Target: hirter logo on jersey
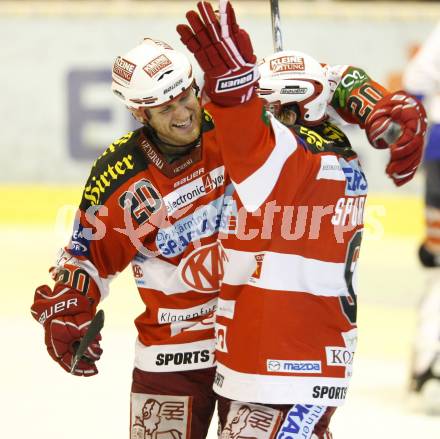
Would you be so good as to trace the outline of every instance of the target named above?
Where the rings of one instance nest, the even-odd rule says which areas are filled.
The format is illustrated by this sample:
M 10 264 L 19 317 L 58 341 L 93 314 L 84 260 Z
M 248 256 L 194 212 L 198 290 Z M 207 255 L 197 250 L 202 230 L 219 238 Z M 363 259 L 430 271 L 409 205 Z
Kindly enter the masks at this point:
M 287 72 L 294 71 L 304 71 L 305 67 L 304 58 L 297 56 L 283 56 L 274 59 L 270 61 L 270 68 L 272 72 L 277 73 Z
M 131 80 L 134 71 L 136 67 L 136 65 L 128 61 L 121 57 L 117 57 L 114 64 L 113 68 L 113 72 L 116 76 L 124 81 L 124 82 L 129 83 Z
M 143 70 L 152 78 L 155 76 L 165 68 L 170 65 L 172 64 L 170 60 L 166 55 L 162 54 L 155 58 L 143 67 Z

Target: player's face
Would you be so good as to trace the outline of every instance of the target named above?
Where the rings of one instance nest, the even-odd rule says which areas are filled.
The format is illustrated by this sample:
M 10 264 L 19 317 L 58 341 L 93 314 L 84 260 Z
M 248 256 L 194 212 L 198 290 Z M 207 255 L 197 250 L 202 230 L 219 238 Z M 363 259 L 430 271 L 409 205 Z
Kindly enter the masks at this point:
M 154 129 L 161 140 L 172 145 L 180 146 L 188 144 L 194 141 L 199 137 L 201 129 L 201 108 L 197 98 L 192 88 L 173 101 L 160 107 L 149 109 L 149 123 Z
M 297 116 L 295 112 L 291 110 L 287 109 L 282 109 L 277 118 L 280 122 L 287 126 L 291 126 L 295 124 L 297 120 Z

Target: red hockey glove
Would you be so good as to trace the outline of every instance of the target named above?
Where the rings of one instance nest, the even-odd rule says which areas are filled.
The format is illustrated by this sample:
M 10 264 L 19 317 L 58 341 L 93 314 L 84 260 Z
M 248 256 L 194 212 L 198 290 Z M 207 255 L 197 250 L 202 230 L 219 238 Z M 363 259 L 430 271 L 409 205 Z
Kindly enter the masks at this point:
M 204 73 L 205 83 L 204 91 L 214 103 L 224 106 L 233 106 L 248 101 L 253 95 L 259 74 L 251 41 L 248 34 L 237 25 L 234 11 L 229 1 L 219 0 L 219 14 L 220 20 L 218 20 L 211 4 L 207 2 L 199 2 L 197 6 L 200 14 L 191 10 L 185 15 L 191 27 L 181 24 L 176 27 L 183 43 L 194 55 Z
M 405 91 L 398 91 L 384 97 L 377 103 L 367 119 L 365 129 L 369 141 L 376 149 L 389 148 L 391 155 L 386 171 L 397 187 L 401 186 L 412 179 L 420 163 L 422 157 L 424 140 L 427 127 L 426 113 L 423 105 Z
M 45 343 L 49 354 L 66 371 L 71 372 L 71 366 L 73 357 L 81 339 L 85 334 L 92 318 L 92 306 L 87 298 L 74 290 L 62 285 L 56 285 L 53 292 L 46 284 L 36 289 L 34 300 L 31 311 L 35 319 L 45 327 Z M 98 335 L 79 362 L 73 374 L 81 376 L 91 376 L 98 373 L 95 363 L 100 357 L 102 353 L 99 343 L 102 336 Z

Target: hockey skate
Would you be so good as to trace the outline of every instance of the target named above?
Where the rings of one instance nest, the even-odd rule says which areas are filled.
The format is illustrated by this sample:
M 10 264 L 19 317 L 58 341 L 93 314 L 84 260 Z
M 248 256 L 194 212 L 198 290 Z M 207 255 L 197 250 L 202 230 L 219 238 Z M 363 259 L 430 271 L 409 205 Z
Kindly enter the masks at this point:
M 428 370 L 421 374 L 413 374 L 411 378 L 411 391 L 414 395 L 413 401 L 417 404 L 418 408 L 427 414 L 432 415 L 440 415 L 440 354 L 437 354 L 436 358 L 431 364 Z
M 427 414 L 436 415 L 440 415 L 440 269 L 435 269 L 428 280 L 427 294 L 423 297 L 419 309 L 419 313 L 418 317 L 419 321 L 414 345 L 412 366 L 410 388 L 412 395 L 412 401 L 416 407 Z

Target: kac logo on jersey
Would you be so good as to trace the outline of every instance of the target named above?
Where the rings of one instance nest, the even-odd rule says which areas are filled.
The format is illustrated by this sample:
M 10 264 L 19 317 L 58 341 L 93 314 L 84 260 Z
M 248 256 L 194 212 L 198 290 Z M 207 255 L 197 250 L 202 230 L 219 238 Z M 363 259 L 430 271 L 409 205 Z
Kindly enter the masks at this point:
M 184 259 L 182 264 L 183 266 L 180 274 L 182 281 L 192 289 L 199 292 L 206 293 L 213 293 L 219 291 L 219 284 L 224 274 L 224 263 L 226 256 L 220 246 L 215 242 L 211 244 L 197 248 Z

